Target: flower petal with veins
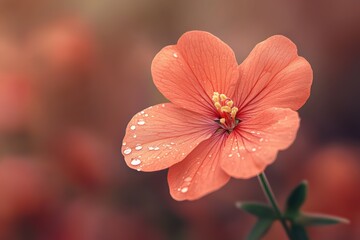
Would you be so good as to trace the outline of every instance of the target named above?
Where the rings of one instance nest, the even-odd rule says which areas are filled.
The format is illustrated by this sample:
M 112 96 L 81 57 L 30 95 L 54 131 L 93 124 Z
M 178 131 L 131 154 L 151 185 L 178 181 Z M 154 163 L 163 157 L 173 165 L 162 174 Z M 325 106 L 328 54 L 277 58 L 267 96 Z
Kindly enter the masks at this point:
M 212 192 L 226 184 L 230 178 L 220 167 L 221 155 L 221 149 L 225 139 L 225 136 L 220 134 L 216 134 L 213 137 L 203 142 L 195 149 L 182 161 L 171 167 L 170 168 L 168 174 L 168 180 L 171 196 L 177 200 L 186 200 L 184 199 L 192 200 L 197 199 L 211 192 Z
M 290 109 L 271 108 L 241 123 L 236 131 L 228 137 L 223 149 L 221 159 L 221 166 L 224 171 L 231 176 L 237 178 L 248 178 L 256 176 L 265 169 L 265 167 L 274 161 L 278 151 L 285 149 L 292 144 L 295 139 L 297 131 L 299 127 L 299 118 L 297 112 Z
M 126 134 L 123 141 L 122 152 L 129 167 L 139 170 L 146 171 L 154 171 L 167 168 L 178 162 L 183 160 L 197 145 L 211 136 L 217 127 L 213 121 L 208 119 L 203 116 L 178 107 L 171 103 L 152 106 L 135 115 L 128 124 Z

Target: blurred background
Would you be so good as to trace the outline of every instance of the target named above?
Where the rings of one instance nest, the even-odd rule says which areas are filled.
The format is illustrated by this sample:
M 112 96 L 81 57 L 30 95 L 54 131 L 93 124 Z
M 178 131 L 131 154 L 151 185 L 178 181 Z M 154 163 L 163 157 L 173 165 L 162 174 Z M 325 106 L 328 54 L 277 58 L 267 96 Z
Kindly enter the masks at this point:
M 194 202 L 175 202 L 169 195 L 165 171 L 150 173 L 133 171 L 126 166 L 120 152 L 121 143 L 127 123 L 135 113 L 149 106 L 166 101 L 154 86 L 151 78 L 150 65 L 155 54 L 164 46 L 175 43 L 184 32 L 195 29 L 208 31 L 219 37 L 233 48 L 240 64 L 257 43 L 274 34 L 286 35 L 296 43 L 300 54 L 310 62 L 314 71 L 314 82 L 310 99 L 300 111 L 302 121 L 296 142 L 286 151 L 280 153 L 276 162 L 267 169 L 267 174 L 282 207 L 288 192 L 303 179 L 308 179 L 311 190 L 304 209 L 342 216 L 350 219 L 351 224 L 309 229 L 311 239 L 360 239 L 360 193 L 358 189 L 360 178 L 360 93 L 360 0 L 337 1 L 333 0 L 300 1 L 202 0 L 196 1 L 134 0 L 0 0 L 0 240 L 220 240 L 243 239 L 255 222 L 255 218 L 237 210 L 233 204 L 238 200 L 265 200 L 256 178 L 248 180 L 234 180 L 218 191 Z M 281 226 L 275 225 L 264 239 L 286 239 Z

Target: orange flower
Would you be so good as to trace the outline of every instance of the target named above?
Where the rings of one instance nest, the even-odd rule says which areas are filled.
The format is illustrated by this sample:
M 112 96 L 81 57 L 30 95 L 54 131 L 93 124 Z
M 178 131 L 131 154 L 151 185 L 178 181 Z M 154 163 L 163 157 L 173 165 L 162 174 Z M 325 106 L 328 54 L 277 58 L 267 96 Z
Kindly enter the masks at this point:
M 286 148 L 294 141 L 299 125 L 299 118 L 296 110 L 302 106 L 309 96 L 312 79 L 312 68 L 304 58 L 298 56 L 296 46 L 284 36 L 274 36 L 258 44 L 243 63 L 238 65 L 232 49 L 210 33 L 198 31 L 192 31 L 184 34 L 175 45 L 165 47 L 156 55 L 152 63 L 152 74 L 155 85 L 171 102 L 150 107 L 135 115 L 128 124 L 122 147 L 125 160 L 129 167 L 142 171 L 154 171 L 169 168 L 168 179 L 171 196 L 177 200 L 194 200 L 220 188 L 227 183 L 230 177 L 241 178 L 249 178 L 257 175 L 263 171 L 265 167 L 274 161 L 278 151 Z

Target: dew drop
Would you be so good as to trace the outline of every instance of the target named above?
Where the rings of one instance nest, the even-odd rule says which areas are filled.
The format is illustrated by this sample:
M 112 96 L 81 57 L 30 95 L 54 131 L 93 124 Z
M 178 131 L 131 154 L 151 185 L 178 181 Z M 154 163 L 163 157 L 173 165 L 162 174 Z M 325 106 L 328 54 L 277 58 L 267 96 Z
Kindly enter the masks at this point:
M 141 119 L 142 120 L 140 120 L 136 123 L 139 125 L 144 125 L 145 123 L 145 121 Z
M 234 154 L 229 154 L 228 157 L 232 157 L 233 155 Z
M 148 148 L 150 151 L 155 149 L 153 148 L 155 147 L 148 147 Z
M 177 53 L 173 53 L 173 55 L 176 59 L 178 57 Z
M 191 177 L 187 177 L 183 180 L 186 182 L 189 182 L 193 179 Z
M 262 138 L 260 138 L 259 141 L 262 142 L 265 140 Z
M 155 147 L 156 148 L 152 149 L 156 151 L 160 149 L 159 147 Z
M 126 142 L 123 142 L 122 145 L 125 146 L 126 146 Z
M 255 152 L 256 150 L 256 148 L 252 148 L 251 151 Z
M 131 130 L 135 130 L 136 126 L 134 125 L 133 124 L 130 128 Z
M 133 138 L 136 138 L 138 136 L 135 134 L 133 134 Z
M 143 146 L 139 145 L 134 148 L 137 150 L 141 150 L 143 148 L 141 147 Z
M 141 160 L 139 159 L 134 159 L 131 161 L 131 165 L 136 166 L 140 164 L 141 164 Z
M 127 148 L 124 150 L 124 154 L 128 155 L 129 154 L 130 154 L 132 150 L 130 149 L 132 148 Z
M 181 189 L 182 194 L 183 193 L 186 193 L 188 191 L 188 187 L 185 187 Z

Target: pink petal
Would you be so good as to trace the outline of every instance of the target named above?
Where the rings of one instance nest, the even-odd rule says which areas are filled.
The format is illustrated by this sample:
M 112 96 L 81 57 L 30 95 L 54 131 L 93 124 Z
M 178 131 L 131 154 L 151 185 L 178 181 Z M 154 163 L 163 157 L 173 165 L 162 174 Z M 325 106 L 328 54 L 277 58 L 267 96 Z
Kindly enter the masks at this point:
M 157 87 L 164 96 L 177 105 L 189 109 L 196 109 L 197 111 L 212 114 L 214 107 L 211 99 L 214 92 L 224 93 L 228 96 L 232 96 L 238 79 L 237 63 L 233 52 L 229 46 L 216 37 L 206 32 L 196 31 L 192 31 L 186 33 L 181 37 L 176 45 L 168 46 L 162 49 L 155 57 L 152 64 L 152 73 L 154 82 Z
M 168 174 L 168 180 L 170 192 L 172 197 L 177 200 L 194 200 L 200 198 L 205 195 L 218 189 L 227 183 L 230 178 L 221 168 L 220 166 L 221 149 L 225 140 L 223 135 L 217 135 L 203 142 L 181 162 L 171 167 L 170 168 Z
M 226 173 L 236 178 L 249 178 L 257 175 L 263 171 L 265 167 L 275 160 L 278 150 L 282 150 L 285 149 L 292 144 L 295 139 L 299 124 L 299 118 L 297 112 L 289 109 L 275 108 L 266 110 L 252 118 L 249 118 L 240 123 L 235 131 L 231 133 L 227 139 L 221 159 L 222 159 L 221 166 Z
M 125 136 L 123 141 L 122 152 L 129 167 L 139 170 L 146 171 L 154 171 L 164 169 L 184 159 L 198 144 L 207 139 L 214 133 L 217 127 L 215 123 L 210 119 L 206 118 L 199 114 L 180 108 L 173 104 L 169 103 L 156 105 L 148 108 L 135 115 L 129 123 L 127 127 Z
M 260 43 L 255 47 L 247 58 L 239 67 L 240 75 L 240 80 L 236 95 L 238 96 L 237 102 L 239 106 L 240 112 L 259 112 L 271 107 L 276 107 L 289 108 L 296 110 L 302 106 L 308 98 L 310 94 L 310 90 L 313 76 L 310 64 L 303 58 L 298 56 L 296 45 L 287 38 L 283 36 L 273 36 Z

